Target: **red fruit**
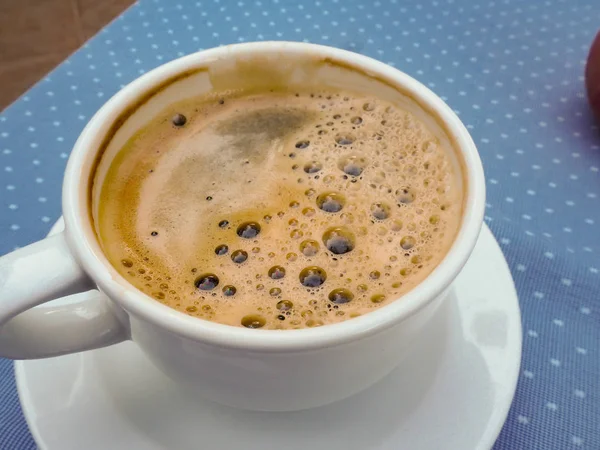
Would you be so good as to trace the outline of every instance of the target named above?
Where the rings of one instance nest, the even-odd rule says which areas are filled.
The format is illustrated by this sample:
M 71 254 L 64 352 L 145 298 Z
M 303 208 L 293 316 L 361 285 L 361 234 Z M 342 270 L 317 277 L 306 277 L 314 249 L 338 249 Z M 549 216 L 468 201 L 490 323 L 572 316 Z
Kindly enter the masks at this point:
M 600 31 L 596 36 L 591 46 L 589 53 L 585 70 L 585 79 L 589 104 L 597 119 L 600 120 Z

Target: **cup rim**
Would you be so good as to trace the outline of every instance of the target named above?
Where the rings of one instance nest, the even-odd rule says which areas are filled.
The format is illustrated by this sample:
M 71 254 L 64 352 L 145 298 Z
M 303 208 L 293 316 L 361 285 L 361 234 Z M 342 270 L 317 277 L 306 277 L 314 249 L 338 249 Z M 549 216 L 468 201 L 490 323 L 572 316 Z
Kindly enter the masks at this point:
M 66 237 L 78 261 L 102 291 L 129 313 L 173 333 L 196 341 L 224 347 L 268 351 L 299 351 L 334 346 L 362 338 L 381 331 L 410 317 L 438 297 L 452 282 L 465 264 L 475 245 L 482 225 L 485 203 L 485 186 L 483 168 L 475 144 L 461 121 L 448 105 L 428 88 L 402 71 L 369 57 L 338 48 L 299 42 L 268 41 L 236 44 L 204 50 L 169 62 L 139 77 L 113 96 L 91 119 L 76 142 L 68 161 L 63 188 L 63 212 L 66 228 Z M 466 189 L 462 222 L 452 245 L 438 266 L 419 284 L 400 298 L 380 308 L 353 319 L 320 327 L 294 330 L 254 330 L 217 323 L 189 316 L 159 302 L 138 290 L 121 276 L 105 257 L 96 238 L 88 208 L 88 182 L 100 145 L 120 113 L 135 103 L 140 96 L 165 80 L 216 59 L 278 52 L 293 53 L 333 59 L 385 79 L 410 97 L 445 126 L 462 158 Z

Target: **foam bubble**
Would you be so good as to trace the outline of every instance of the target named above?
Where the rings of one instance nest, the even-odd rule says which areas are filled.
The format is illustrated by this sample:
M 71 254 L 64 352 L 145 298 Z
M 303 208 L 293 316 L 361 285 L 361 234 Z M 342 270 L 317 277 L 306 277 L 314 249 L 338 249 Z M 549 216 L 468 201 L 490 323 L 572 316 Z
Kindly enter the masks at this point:
M 319 251 L 320 246 L 319 245 L 317 241 L 311 239 L 303 241 L 300 245 L 300 250 L 303 255 L 307 257 L 311 257 L 316 255 Z
M 373 102 L 367 102 L 363 104 L 363 110 L 368 111 L 374 111 L 376 107 L 375 103 Z
M 316 161 L 309 161 L 311 162 L 307 162 L 304 166 L 304 171 L 309 174 L 313 174 L 318 172 L 322 170 L 323 166 L 320 162 Z
M 406 186 L 399 189 L 396 192 L 397 201 L 401 204 L 409 204 L 413 202 L 414 202 L 416 195 L 415 191 L 410 187 Z
M 227 285 L 223 287 L 222 291 L 225 296 L 232 296 L 236 294 L 237 290 L 235 286 L 229 285 Z
M 261 328 L 265 326 L 266 322 L 265 318 L 259 315 L 247 315 L 242 318 L 241 323 L 244 327 L 254 329 Z
M 270 278 L 274 280 L 278 280 L 285 277 L 286 271 L 284 267 L 280 266 L 274 266 L 269 269 L 268 274 Z
M 343 304 L 351 302 L 354 298 L 354 294 L 347 289 L 343 288 L 338 288 L 330 292 L 328 296 L 329 301 L 336 304 Z
M 406 236 L 402 238 L 400 242 L 400 246 L 405 250 L 409 250 L 413 248 L 416 244 L 416 241 L 414 237 L 410 236 Z
M 291 301 L 287 300 L 281 300 L 276 304 L 276 308 L 281 311 L 288 311 L 292 309 L 294 305 L 293 304 Z
M 215 254 L 216 254 L 220 256 L 224 255 L 228 253 L 228 246 L 224 244 L 220 244 L 222 245 L 218 245 L 215 249 Z
M 338 165 L 339 169 L 343 171 L 346 174 L 350 176 L 356 177 L 360 176 L 367 166 L 368 162 L 364 156 L 360 156 L 355 154 L 351 154 L 343 157 L 339 160 Z
M 391 212 L 390 206 L 385 203 L 381 202 L 377 202 L 372 204 L 370 208 L 371 214 L 375 219 L 380 220 L 385 220 L 390 216 Z
M 355 138 L 351 135 L 349 134 L 338 134 L 335 139 L 336 143 L 341 146 L 346 146 L 350 145 L 354 142 Z
M 315 266 L 305 267 L 300 273 L 299 278 L 301 284 L 306 287 L 311 288 L 316 288 L 321 286 L 326 281 L 327 277 L 326 271 L 319 267 Z
M 307 217 L 311 217 L 314 216 L 315 212 L 316 212 L 315 209 L 314 209 L 310 207 L 307 207 L 302 210 L 302 214 Z
M 342 194 L 335 192 L 326 192 L 319 195 L 316 200 L 317 206 L 322 210 L 326 212 L 332 213 L 336 213 L 342 210 L 346 202 L 345 198 Z
M 216 275 L 209 273 L 201 275 L 195 280 L 195 286 L 199 289 L 205 291 L 213 290 L 219 283 L 219 279 Z
M 178 113 L 174 115 L 171 120 L 174 126 L 179 127 L 181 127 L 185 125 L 187 121 L 187 118 L 182 114 Z
M 354 249 L 356 239 L 353 233 L 347 227 L 332 227 L 325 231 L 323 235 L 323 242 L 326 248 L 331 252 L 337 255 L 341 255 L 349 252 Z
M 371 297 L 371 302 L 377 304 L 384 302 L 386 299 L 385 295 L 381 294 L 376 294 L 372 296 Z
M 244 263 L 248 258 L 248 254 L 246 251 L 242 250 L 237 250 L 233 252 L 232 251 L 231 257 L 232 261 L 238 264 Z
M 245 222 L 238 226 L 237 231 L 237 235 L 245 239 L 252 239 L 259 235 L 261 229 L 260 225 L 256 222 Z

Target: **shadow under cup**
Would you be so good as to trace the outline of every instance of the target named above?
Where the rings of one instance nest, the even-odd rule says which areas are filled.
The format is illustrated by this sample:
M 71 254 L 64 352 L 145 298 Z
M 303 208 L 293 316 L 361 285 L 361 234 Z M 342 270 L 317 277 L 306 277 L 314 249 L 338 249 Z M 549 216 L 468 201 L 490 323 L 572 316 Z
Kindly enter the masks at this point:
M 84 263 L 85 268 L 103 291 L 126 311 L 133 340 L 157 367 L 176 381 L 219 403 L 246 409 L 275 411 L 304 409 L 330 403 L 347 397 L 366 388 L 382 378 L 400 363 L 423 328 L 431 319 L 473 249 L 482 222 L 485 188 L 481 166 L 474 144 L 457 117 L 436 95 L 408 76 L 382 63 L 345 51 L 307 44 L 279 43 L 240 44 L 212 50 L 176 60 L 138 79 L 116 96 L 98 114 L 98 121 L 104 120 L 103 129 L 93 131 L 102 138 L 81 137 L 79 145 L 95 142 L 98 149 L 95 159 L 76 161 L 71 165 L 89 174 L 86 198 L 79 194 L 78 208 L 64 214 L 68 225 L 77 222 L 75 239 L 91 235 L 86 228 L 95 232 L 95 242 L 89 241 L 83 259 L 94 259 L 93 263 Z M 101 187 L 112 161 L 132 136 L 172 104 L 211 92 L 238 90 L 251 93 L 277 89 L 292 90 L 296 87 L 306 90 L 310 88 L 344 90 L 384 99 L 413 114 L 436 136 L 444 147 L 457 149 L 451 157 L 463 181 L 463 219 L 453 245 L 435 270 L 401 299 L 354 319 L 313 329 L 287 330 L 250 330 L 204 321 L 173 310 L 134 289 L 110 264 L 102 252 L 97 224 Z M 93 270 L 102 267 L 109 272 L 95 276 Z M 65 184 L 65 194 L 75 187 L 75 183 Z

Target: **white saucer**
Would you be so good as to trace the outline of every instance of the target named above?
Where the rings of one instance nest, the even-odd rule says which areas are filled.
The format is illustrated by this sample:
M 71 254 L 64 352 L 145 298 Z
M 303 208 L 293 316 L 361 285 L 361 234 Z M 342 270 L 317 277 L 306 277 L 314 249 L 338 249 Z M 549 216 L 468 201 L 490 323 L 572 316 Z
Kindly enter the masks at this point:
M 15 362 L 18 389 L 24 413 L 36 442 L 41 450 L 121 449 L 134 450 L 241 449 L 355 449 L 466 450 L 491 448 L 505 420 L 515 391 L 521 356 L 521 322 L 518 301 L 512 278 L 501 251 L 489 229 L 484 227 L 472 257 L 456 281 L 454 290 L 427 332 L 428 338 L 416 345 L 405 364 L 373 387 L 349 399 L 317 409 L 291 413 L 262 413 L 242 411 L 191 398 L 155 369 L 133 343 L 129 342 L 104 349 L 50 359 Z M 88 294 L 78 294 L 83 302 Z

